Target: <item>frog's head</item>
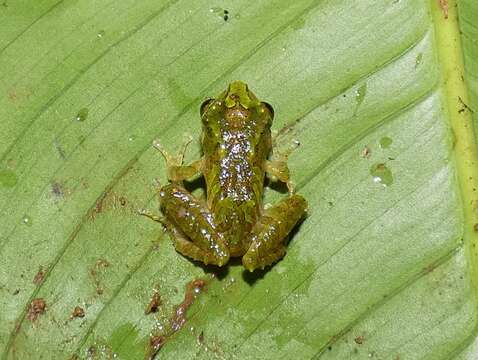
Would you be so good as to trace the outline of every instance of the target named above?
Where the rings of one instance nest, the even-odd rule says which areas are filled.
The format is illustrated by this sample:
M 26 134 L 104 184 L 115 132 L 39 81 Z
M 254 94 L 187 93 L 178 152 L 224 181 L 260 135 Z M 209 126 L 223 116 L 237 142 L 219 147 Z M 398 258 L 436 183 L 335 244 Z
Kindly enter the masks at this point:
M 239 130 L 252 127 L 257 128 L 270 127 L 274 114 L 272 107 L 268 104 L 259 100 L 243 81 L 233 81 L 217 98 L 206 100 L 201 106 L 201 117 L 205 126 L 210 129 L 213 133 L 218 134 L 220 129 L 226 129 L 230 130 L 234 129 Z

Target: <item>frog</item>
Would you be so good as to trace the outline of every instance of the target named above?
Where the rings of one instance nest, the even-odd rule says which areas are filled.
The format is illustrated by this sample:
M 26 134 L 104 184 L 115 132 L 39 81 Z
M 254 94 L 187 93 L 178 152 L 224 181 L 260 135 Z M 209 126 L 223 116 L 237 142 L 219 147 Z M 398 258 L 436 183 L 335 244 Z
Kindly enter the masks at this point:
M 200 107 L 202 157 L 188 164 L 183 163 L 186 149 L 192 138 L 186 140 L 178 154 L 172 156 L 157 140 L 153 144 L 166 160 L 168 184 L 159 187 L 159 202 L 162 216 L 145 209 L 139 210 L 141 214 L 161 223 L 169 234 L 176 250 L 184 256 L 207 265 L 225 266 L 231 258 L 241 257 L 244 268 L 251 272 L 274 264 L 285 256 L 290 233 L 307 215 L 307 202 L 304 197 L 296 193 L 290 178 L 290 173 L 287 162 L 290 151 L 274 154 L 271 128 L 275 112 L 271 105 L 258 99 L 245 82 L 235 80 L 215 98 L 206 99 Z M 264 207 L 263 200 L 266 176 L 270 179 L 284 183 L 287 187 L 287 196 L 273 205 Z M 186 189 L 184 182 L 200 176 L 204 177 L 206 187 L 205 198 L 196 197 Z

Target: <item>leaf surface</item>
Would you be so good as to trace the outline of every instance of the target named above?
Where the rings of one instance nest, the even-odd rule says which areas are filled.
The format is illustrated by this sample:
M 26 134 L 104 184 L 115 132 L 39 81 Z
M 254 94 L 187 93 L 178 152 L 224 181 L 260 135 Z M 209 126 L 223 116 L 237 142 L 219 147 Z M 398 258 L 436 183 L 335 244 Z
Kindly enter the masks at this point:
M 4 359 L 144 359 L 152 336 L 166 335 L 158 358 L 175 359 L 452 359 L 474 359 L 477 351 L 476 231 L 476 152 L 470 112 L 462 102 L 476 108 L 476 27 L 478 12 L 472 0 L 459 3 L 467 82 L 460 81 L 461 47 L 447 43 L 459 38 L 455 2 L 449 1 L 448 19 L 436 1 L 393 0 L 383 1 L 222 1 L 50 1 L 5 1 L 0 7 L 0 230 L 0 357 Z M 274 106 L 279 148 L 299 139 L 301 145 L 288 161 L 297 190 L 309 201 L 309 216 L 294 233 L 285 258 L 267 271 L 248 274 L 237 261 L 220 271 L 199 266 L 178 254 L 159 225 L 136 214 L 139 207 L 158 208 L 153 179 L 165 182 L 165 163 L 150 144 L 157 138 L 171 152 L 178 149 L 186 132 L 200 140 L 199 104 L 207 97 L 215 96 L 234 79 L 243 79 L 258 96 Z M 177 333 L 170 330 L 180 305 L 187 310 L 187 321 Z M 202 279 L 207 285 L 189 304 L 191 281 Z M 160 299 L 157 313 L 144 314 L 156 291 Z M 187 153 L 188 162 L 201 156 L 198 140 Z M 273 203 L 285 195 L 268 188 L 265 201 Z M 45 310 L 38 308 L 38 299 L 45 301 Z

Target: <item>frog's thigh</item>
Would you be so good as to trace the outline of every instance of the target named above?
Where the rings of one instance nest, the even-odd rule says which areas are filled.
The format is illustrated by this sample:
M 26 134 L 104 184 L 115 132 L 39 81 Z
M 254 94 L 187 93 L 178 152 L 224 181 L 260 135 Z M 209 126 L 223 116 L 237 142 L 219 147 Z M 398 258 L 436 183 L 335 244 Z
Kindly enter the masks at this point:
M 176 249 L 184 255 L 203 262 L 206 264 L 224 265 L 229 260 L 229 252 L 221 237 L 214 228 L 212 215 L 204 205 L 190 194 L 187 190 L 180 186 L 174 184 L 170 184 L 163 187 L 160 192 L 161 209 L 169 225 L 167 228 L 173 238 Z
M 305 199 L 299 195 L 293 195 L 281 201 L 265 211 L 262 217 L 251 232 L 251 243 L 248 250 L 242 259 L 244 267 L 250 271 L 252 271 L 258 268 L 262 268 L 275 262 L 284 256 L 286 251 L 285 241 L 287 236 L 297 223 L 304 215 L 307 204 Z

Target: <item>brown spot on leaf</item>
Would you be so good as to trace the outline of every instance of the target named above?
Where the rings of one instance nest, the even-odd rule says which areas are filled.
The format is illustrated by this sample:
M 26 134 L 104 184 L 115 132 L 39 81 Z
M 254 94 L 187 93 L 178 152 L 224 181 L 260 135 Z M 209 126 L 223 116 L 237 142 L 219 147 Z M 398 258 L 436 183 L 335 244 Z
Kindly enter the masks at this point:
M 119 196 L 119 199 L 118 197 L 120 205 L 124 207 L 125 206 L 127 205 L 127 199 L 123 196 Z
M 30 304 L 27 315 L 28 320 L 32 322 L 36 321 L 39 316 L 45 313 L 46 309 L 46 303 L 44 299 L 42 298 L 36 298 L 35 300 L 34 298 Z
M 95 205 L 91 210 L 89 214 L 89 219 L 94 220 L 98 215 L 109 211 L 121 209 L 126 209 L 130 211 L 135 211 L 132 206 L 127 206 L 129 202 L 127 198 L 123 195 L 119 195 L 113 192 L 106 192 L 96 201 Z
M 166 337 L 164 336 L 156 336 L 154 335 L 150 337 L 148 353 L 147 354 L 146 359 L 151 360 L 153 360 L 158 352 L 162 347 L 166 341 Z
M 437 0 L 439 1 L 439 5 L 443 13 L 444 17 L 444 19 L 448 19 L 449 12 L 448 1 L 449 0 Z
M 199 280 L 194 280 L 187 285 L 186 290 L 185 297 L 182 303 L 179 304 L 176 308 L 171 323 L 173 331 L 175 332 L 181 329 L 184 325 L 186 321 L 186 313 L 189 308 L 200 293 L 206 284 L 204 280 L 197 279 Z
M 153 295 L 150 302 L 145 310 L 145 314 L 147 315 L 152 313 L 156 313 L 161 302 L 160 300 L 160 296 L 157 290 L 154 290 Z
M 363 335 L 360 335 L 358 336 L 354 339 L 355 343 L 359 344 L 359 345 L 363 344 L 363 343 L 365 339 Z
M 366 146 L 362 149 L 361 153 L 361 157 L 364 158 L 369 158 L 371 154 L 371 151 L 369 147 L 367 146 Z
M 28 99 L 31 94 L 32 94 L 30 90 L 25 88 L 13 87 L 8 90 L 8 97 L 11 102 L 19 102 Z
M 80 306 L 76 306 L 73 311 L 70 317 L 71 319 L 76 318 L 83 318 L 85 315 L 85 310 L 81 307 Z
M 33 283 L 36 285 L 38 285 L 42 283 L 44 279 L 46 272 L 46 270 L 41 266 L 40 266 L 38 271 L 34 277 L 33 279 Z
M 173 334 L 182 328 L 186 322 L 186 315 L 187 311 L 204 288 L 206 285 L 206 281 L 201 279 L 195 279 L 187 284 L 183 302 L 174 307 L 174 312 L 170 320 L 169 325 L 166 330 L 164 330 L 160 333 L 153 334 L 150 339 L 149 349 L 146 355 L 146 359 L 153 359 L 157 353 Z
M 103 259 L 98 259 L 95 264 L 90 270 L 90 275 L 95 285 L 95 290 L 98 295 L 102 295 L 104 291 L 104 289 L 100 280 L 100 275 L 106 271 L 104 270 L 110 266 L 110 264 L 107 260 Z

